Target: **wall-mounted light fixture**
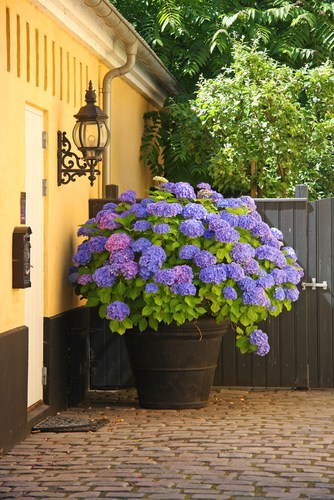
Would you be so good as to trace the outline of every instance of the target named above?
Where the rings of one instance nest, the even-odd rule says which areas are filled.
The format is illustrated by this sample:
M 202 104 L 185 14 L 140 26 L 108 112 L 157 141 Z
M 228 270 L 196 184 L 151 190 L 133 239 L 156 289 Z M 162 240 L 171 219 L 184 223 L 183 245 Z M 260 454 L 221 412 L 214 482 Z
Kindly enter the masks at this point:
M 79 112 L 74 116 L 77 120 L 72 133 L 73 140 L 77 148 L 82 154 L 82 159 L 71 150 L 71 143 L 66 136 L 66 132 L 58 131 L 57 150 L 57 158 L 58 166 L 57 170 L 58 180 L 58 185 L 65 184 L 76 180 L 75 177 L 89 175 L 90 184 L 93 185 L 95 178 L 101 172 L 95 167 L 102 158 L 102 155 L 108 143 L 110 134 L 105 122 L 108 117 L 99 107 L 95 105 L 96 99 L 96 94 L 92 87 L 92 83 L 90 80 L 89 88 L 86 92 L 85 99 L 87 104 L 81 108 Z

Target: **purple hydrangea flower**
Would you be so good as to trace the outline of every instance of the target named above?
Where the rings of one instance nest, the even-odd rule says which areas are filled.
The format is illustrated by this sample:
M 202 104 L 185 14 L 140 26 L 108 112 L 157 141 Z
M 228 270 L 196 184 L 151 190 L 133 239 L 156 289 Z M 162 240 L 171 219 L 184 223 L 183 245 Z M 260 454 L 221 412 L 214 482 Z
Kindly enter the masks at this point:
M 152 203 L 151 203 L 147 205 L 146 209 L 148 213 L 156 216 L 163 217 L 174 217 L 182 212 L 183 208 L 182 207 L 179 203 L 168 203 L 165 201 L 160 201 Z
M 191 283 L 184 283 L 180 284 L 176 284 L 171 286 L 171 291 L 175 294 L 183 296 L 192 295 L 196 295 L 196 287 Z
M 184 218 L 188 218 L 201 220 L 205 220 L 207 215 L 207 211 L 202 205 L 195 203 L 188 203 L 183 209 L 182 214 Z
M 135 278 L 138 274 L 139 270 L 139 266 L 136 262 L 132 261 L 128 261 L 130 262 L 125 262 L 121 265 L 119 267 L 119 271 L 121 275 L 126 279 L 124 280 L 130 280 Z
M 111 287 L 114 283 L 116 278 L 115 275 L 113 268 L 111 265 L 106 265 L 99 268 L 93 273 L 92 277 L 98 287 Z
M 245 195 L 243 196 L 241 196 L 240 199 L 245 206 L 252 212 L 256 211 L 256 205 L 254 199 L 249 196 Z
M 119 200 L 123 203 L 127 203 L 132 204 L 136 203 L 136 192 L 133 190 L 130 190 L 126 191 L 119 196 Z
M 108 239 L 105 245 L 105 247 L 108 251 L 112 252 L 116 252 L 120 250 L 123 250 L 127 248 L 132 246 L 133 242 L 132 238 L 126 234 L 124 233 L 113 233 Z
M 187 260 L 192 259 L 196 253 L 200 252 L 200 249 L 195 245 L 184 245 L 179 252 L 179 258 Z
M 134 252 L 141 252 L 152 245 L 151 241 L 146 238 L 142 237 L 143 238 L 140 238 L 134 242 L 132 248 Z
M 257 236 L 263 238 L 267 238 L 272 237 L 272 234 L 270 228 L 267 224 L 262 221 L 261 221 L 252 228 L 250 232 L 251 232 L 252 235 Z
M 211 188 L 210 184 L 206 183 L 199 183 L 197 186 L 198 189 L 202 189 L 210 191 L 211 189 Z
M 238 282 L 238 281 L 242 280 L 245 276 L 244 270 L 241 266 L 241 265 L 234 262 L 231 263 L 226 265 L 226 269 L 227 275 L 229 278 L 233 279 Z
M 129 316 L 130 312 L 130 310 L 128 306 L 123 302 L 119 301 L 115 301 L 108 305 L 107 310 L 107 317 L 112 320 L 116 320 L 120 322 L 124 320 L 125 318 Z
M 203 235 L 205 229 L 201 221 L 189 219 L 182 222 L 179 227 L 180 232 L 185 235 L 191 238 L 195 238 Z
M 154 275 L 154 282 L 162 284 L 166 286 L 170 286 L 174 284 L 176 276 L 175 275 L 174 269 L 168 268 L 170 269 L 164 269 L 157 271 Z
M 224 264 L 218 264 L 216 265 L 211 266 L 201 269 L 201 270 L 199 274 L 199 278 L 202 282 L 207 283 L 216 284 L 220 284 L 226 280 L 226 265 Z
M 141 200 L 140 204 L 144 207 L 145 207 L 149 204 L 153 202 L 153 201 L 155 201 L 150 198 L 145 198 Z
M 92 282 L 92 276 L 89 274 L 82 274 L 80 275 L 79 275 L 77 280 L 78 284 L 82 285 L 86 285 Z
M 107 210 L 105 211 L 98 212 L 102 215 L 99 218 L 98 223 L 98 227 L 101 229 L 106 229 L 113 230 L 117 229 L 121 227 L 121 224 L 114 219 L 121 217 L 120 216 L 120 215 L 114 212 Z
M 134 258 L 134 252 L 130 249 L 132 248 L 125 248 L 124 250 L 120 250 L 112 253 L 111 252 L 109 260 L 111 264 L 120 265 L 121 265 L 125 262 L 129 262 L 133 260 Z
M 295 252 L 293 248 L 287 246 L 282 248 L 282 251 L 284 251 L 286 255 L 290 258 L 295 262 L 297 259 L 296 253 Z
M 196 252 L 193 258 L 194 263 L 199 267 L 202 268 L 210 266 L 216 264 L 217 260 L 215 256 L 210 252 L 206 250 L 202 250 L 204 251 L 200 251 Z
M 220 199 L 216 204 L 217 207 L 222 208 L 239 208 L 242 206 L 242 202 L 240 199 L 236 198 L 228 198 L 224 199 Z
M 222 292 L 224 296 L 227 300 L 235 300 L 237 297 L 237 293 L 235 289 L 233 287 L 229 286 L 225 286 L 222 291 Z
M 139 220 L 135 222 L 133 226 L 134 231 L 141 232 L 143 232 L 147 230 L 151 227 L 151 223 L 145 220 Z
M 104 236 L 95 236 L 90 239 L 88 243 L 88 247 L 91 253 L 97 253 L 105 251 L 105 245 L 108 238 Z
M 230 253 L 231 257 L 235 262 L 243 264 L 248 262 L 250 260 L 255 256 L 255 250 L 250 244 L 246 243 L 236 243 L 232 249 Z
M 283 301 L 285 298 L 285 293 L 282 287 L 276 287 L 273 296 L 274 298 L 280 301 Z
M 155 245 L 151 245 L 151 246 L 143 251 L 142 255 L 139 260 L 139 265 L 144 268 L 148 271 L 155 273 L 159 268 L 160 269 L 162 265 L 166 258 L 166 254 L 163 248 L 159 246 Z
M 157 285 L 154 283 L 150 283 L 146 285 L 145 289 L 145 293 L 153 293 L 153 294 L 157 293 L 158 289 L 159 289 Z
M 196 197 L 195 192 L 193 188 L 189 183 L 183 182 L 178 182 L 173 185 L 172 189 L 172 193 L 174 194 L 176 198 L 180 199 L 181 198 L 185 198 L 190 200 L 194 200 Z
M 74 264 L 78 265 L 85 265 L 90 261 L 91 257 L 91 253 L 89 249 L 88 242 L 89 241 L 86 241 L 79 245 L 78 248 L 77 252 L 74 254 L 73 259 Z
M 228 222 L 224 221 L 221 217 L 216 214 L 213 214 L 217 216 L 210 218 L 208 226 L 209 230 L 216 231 L 226 230 L 231 229 L 231 227 Z
M 286 277 L 286 281 L 296 285 L 300 282 L 300 278 L 301 278 L 299 271 L 294 267 L 290 266 L 286 266 L 284 269 L 284 270 Z
M 79 236 L 89 236 L 94 235 L 97 229 L 95 228 L 88 228 L 83 225 L 78 229 L 77 234 Z M 90 218 L 92 219 L 87 220 L 85 224 L 86 225 L 95 223 L 95 218 Z
M 153 232 L 157 233 L 158 234 L 166 234 L 170 232 L 170 227 L 169 225 L 165 223 L 160 223 L 162 224 L 155 224 L 152 228 Z
M 273 237 L 261 237 L 260 239 L 262 243 L 277 249 L 280 249 L 281 246 L 280 241 Z
M 268 336 L 261 330 L 257 329 L 252 331 L 249 338 L 249 342 L 254 345 L 257 346 L 257 351 L 256 349 L 255 354 L 262 356 L 266 355 L 269 352 L 270 348 L 268 341 Z
M 151 271 L 143 267 L 141 267 L 139 271 L 139 275 L 142 279 L 147 280 L 151 279 L 154 273 Z
M 78 268 L 76 266 L 72 266 L 70 270 L 70 273 L 68 278 L 70 282 L 70 283 L 75 284 L 77 281 L 79 276 L 80 276 L 78 272 Z
M 191 283 L 194 277 L 193 272 L 191 267 L 187 265 L 178 265 L 173 268 L 174 269 L 175 277 L 175 284 Z

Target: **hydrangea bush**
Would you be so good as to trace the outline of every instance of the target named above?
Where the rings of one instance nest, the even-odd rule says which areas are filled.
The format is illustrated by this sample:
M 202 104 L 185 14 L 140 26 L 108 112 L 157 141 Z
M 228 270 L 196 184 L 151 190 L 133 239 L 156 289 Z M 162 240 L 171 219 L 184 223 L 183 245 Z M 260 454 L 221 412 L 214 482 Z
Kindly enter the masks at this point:
M 87 306 L 98 306 L 101 318 L 110 319 L 110 330 L 121 334 L 134 327 L 142 331 L 149 327 L 157 331 L 159 323 L 170 324 L 173 320 L 179 325 L 203 316 L 215 317 L 218 323 L 228 319 L 235 327 L 237 345 L 242 353 L 253 352 L 264 357 L 269 351 L 268 337 L 257 325 L 270 315 L 277 316 L 285 308 L 290 310 L 292 302 L 297 300 L 299 293 L 297 286 L 303 274 L 293 249 L 283 244 L 283 236 L 280 230 L 268 226 L 257 212 L 254 200 L 247 196 L 226 199 L 205 183 L 199 184 L 196 190 L 186 182 L 171 183 L 166 181 L 161 183 L 159 188 L 149 193 L 149 197 L 137 202 L 135 191 L 127 191 L 119 197 L 119 204 L 107 203 L 99 213 L 80 227 L 77 235 L 85 237 L 73 258 L 74 265 L 70 277 L 77 294 L 87 299 Z

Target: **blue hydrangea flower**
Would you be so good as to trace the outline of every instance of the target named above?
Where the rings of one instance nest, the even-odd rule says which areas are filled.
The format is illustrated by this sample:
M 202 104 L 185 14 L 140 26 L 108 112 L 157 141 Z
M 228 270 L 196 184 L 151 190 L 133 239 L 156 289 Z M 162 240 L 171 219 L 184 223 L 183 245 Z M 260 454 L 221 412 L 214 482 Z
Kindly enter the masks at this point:
M 171 291 L 175 294 L 183 296 L 192 295 L 196 295 L 196 286 L 191 283 L 184 283 L 180 284 L 176 284 L 171 286 Z
M 88 242 L 87 240 L 86 242 L 84 242 L 78 246 L 78 251 L 74 254 L 73 259 L 73 263 L 77 265 L 77 266 L 81 265 L 85 265 L 90 261 L 91 257 L 91 253 L 89 249 Z
M 262 356 L 266 355 L 269 352 L 270 348 L 268 341 L 268 336 L 262 330 L 256 329 L 250 334 L 249 341 L 250 343 L 256 346 L 257 346 L 257 351 L 256 349 L 255 354 Z
M 79 236 L 89 236 L 94 235 L 97 229 L 95 228 L 89 228 L 83 227 L 84 225 L 78 229 L 77 234 Z M 86 225 L 95 223 L 95 218 L 90 218 L 92 219 L 87 220 L 85 224 Z
M 262 221 L 261 221 L 252 228 L 250 232 L 251 232 L 252 235 L 261 237 L 262 238 L 267 238 L 272 237 L 272 234 L 270 228 L 267 224 Z
M 90 239 L 88 243 L 88 247 L 91 253 L 97 253 L 105 251 L 105 245 L 108 238 L 104 236 L 95 236 Z
M 179 227 L 179 231 L 183 234 L 191 238 L 195 238 L 203 235 L 205 229 L 201 221 L 189 219 L 182 222 Z
M 235 300 L 237 297 L 237 293 L 235 289 L 233 287 L 229 286 L 225 286 L 222 291 L 222 292 L 224 296 L 227 300 Z
M 145 280 L 148 280 L 152 278 L 154 274 L 155 273 L 149 270 L 144 267 L 140 267 L 139 274 L 140 277 Z
M 208 225 L 209 230 L 216 231 L 226 230 L 231 229 L 231 227 L 228 222 L 224 221 L 222 218 L 215 214 L 217 216 L 215 217 L 211 217 L 211 221 L 210 219 Z
M 69 279 L 70 283 L 75 284 L 77 281 L 79 276 L 80 276 L 78 272 L 78 268 L 76 266 L 72 266 L 70 270 L 70 271 L 68 279 Z
M 134 242 L 132 248 L 134 252 L 141 252 L 152 245 L 151 241 L 146 238 L 142 237 L 143 238 L 140 238 Z
M 220 213 L 220 215 L 221 219 L 225 221 L 232 227 L 233 227 L 237 226 L 239 218 L 237 215 L 226 211 L 224 211 Z
M 133 226 L 134 231 L 141 232 L 143 232 L 147 230 L 151 227 L 151 223 L 146 220 L 139 220 L 135 222 Z
M 168 203 L 165 201 L 159 201 L 147 205 L 146 208 L 147 212 L 150 214 L 161 217 L 174 217 L 182 212 L 183 208 L 182 207 L 179 203 Z
M 250 259 L 250 260 L 243 264 L 243 266 L 245 273 L 252 275 L 260 275 L 262 270 L 261 270 L 258 262 L 254 259 Z M 267 273 L 264 271 L 263 275 L 265 275 Z
M 230 253 L 231 257 L 235 262 L 243 264 L 248 262 L 250 260 L 255 256 L 255 250 L 250 244 L 246 243 L 236 243 L 232 249 Z
M 295 262 L 296 260 L 297 262 L 297 257 L 295 252 L 293 248 L 286 246 L 282 248 L 282 252 L 283 250 L 285 254 Z
M 203 235 L 204 238 L 207 239 L 213 239 L 215 235 L 215 232 L 214 231 L 206 230 Z
M 283 234 L 278 228 L 272 227 L 271 226 L 270 230 L 274 238 L 278 239 L 279 240 L 283 240 Z
M 198 189 L 202 189 L 210 191 L 211 189 L 211 188 L 210 184 L 206 183 L 199 183 L 197 186 Z
M 238 282 L 238 281 L 242 280 L 245 276 L 245 274 L 244 270 L 241 266 L 241 265 L 234 262 L 231 263 L 226 265 L 226 269 L 227 275 L 229 278 L 233 279 Z
M 242 228 L 244 229 L 251 230 L 257 223 L 257 221 L 250 215 L 247 214 L 243 214 L 238 216 L 238 221 L 237 225 Z
M 255 288 L 249 291 L 247 291 L 243 292 L 242 296 L 242 300 L 245 305 L 255 305 L 260 306 L 267 307 L 271 304 L 265 293 L 263 289 L 258 287 L 255 287 Z
M 215 240 L 223 243 L 235 243 L 239 241 L 240 237 L 240 236 L 239 232 L 234 229 L 230 227 L 229 229 L 224 229 L 216 230 L 215 233 Z
M 135 278 L 138 274 L 139 270 L 139 266 L 136 262 L 132 261 L 128 261 L 130 262 L 125 262 L 121 265 L 119 267 L 119 272 L 125 279 L 126 280 L 130 280 Z
M 202 282 L 207 283 L 215 284 L 219 284 L 223 283 L 226 279 L 226 265 L 224 264 L 219 264 L 211 266 L 201 269 L 201 270 L 199 274 L 199 277 Z
M 274 292 L 273 297 L 278 300 L 281 301 L 285 299 L 285 293 L 282 287 L 276 287 Z
M 261 237 L 260 240 L 262 243 L 277 249 L 280 249 L 281 245 L 280 241 L 273 237 Z
M 253 198 L 249 197 L 251 196 L 243 195 L 245 196 L 241 196 L 240 199 L 245 206 L 252 212 L 256 211 L 256 204 Z
M 115 301 L 113 302 L 107 306 L 107 317 L 112 320 L 116 320 L 120 322 L 124 320 L 125 318 L 129 316 L 130 312 L 130 310 L 128 306 L 123 302 L 119 301 Z
M 159 246 L 155 245 L 151 245 L 151 246 L 143 251 L 141 256 L 139 260 L 139 265 L 144 268 L 148 271 L 155 272 L 160 269 L 162 265 L 166 258 L 166 254 L 163 248 Z
M 170 227 L 168 224 L 164 223 L 159 223 L 161 224 L 157 224 L 153 225 L 152 229 L 153 231 L 154 232 L 158 234 L 168 234 L 170 231 Z
M 184 245 L 179 252 L 179 258 L 187 260 L 192 259 L 196 253 L 200 252 L 200 249 L 195 245 Z
M 242 202 L 240 199 L 236 198 L 228 198 L 224 199 L 220 199 L 216 204 L 217 207 L 222 208 L 239 208 L 242 206 Z
M 147 283 L 145 287 L 145 293 L 152 293 L 154 294 L 158 292 L 159 287 L 154 283 Z
M 299 290 L 296 288 L 284 288 L 286 298 L 291 301 L 293 302 L 297 300 L 299 296 Z
M 202 250 L 204 251 L 200 251 L 196 252 L 193 258 L 194 263 L 199 267 L 202 268 L 210 266 L 216 264 L 217 260 L 215 255 L 214 255 L 210 252 L 206 250 Z
M 189 183 L 185 182 L 178 182 L 174 184 L 172 188 L 172 192 L 175 196 L 175 197 L 179 199 L 184 198 L 191 200 L 194 200 L 196 197 L 195 192 L 193 188 Z
M 257 279 L 256 282 L 257 286 L 259 286 L 265 289 L 269 289 L 275 285 L 275 281 L 272 275 L 270 274 L 266 274 L 266 275 Z
M 182 214 L 184 218 L 188 218 L 201 220 L 205 220 L 207 215 L 207 210 L 201 205 L 197 203 L 188 203 L 183 209 Z
M 148 213 L 145 207 L 140 203 L 136 203 L 131 206 L 130 211 L 131 212 L 135 214 L 137 218 L 143 218 L 147 217 Z
M 127 203 L 132 204 L 136 203 L 136 192 L 133 190 L 129 190 L 123 193 L 119 196 L 119 200 L 123 203 Z
M 242 291 L 250 291 L 256 288 L 257 287 L 257 283 L 256 280 L 255 280 L 250 277 L 246 276 L 246 277 L 239 281 L 238 283 Z
M 97 286 L 102 288 L 105 287 L 111 287 L 115 282 L 116 277 L 115 276 L 113 268 L 111 265 L 106 265 L 99 268 L 93 273 L 92 277 Z
M 296 285 L 300 282 L 300 278 L 301 278 L 299 271 L 294 267 L 290 266 L 286 266 L 284 269 L 285 274 L 286 278 L 286 281 Z
M 117 204 L 112 202 L 109 202 L 103 205 L 103 210 L 114 210 L 117 206 Z
M 274 263 L 277 267 L 281 268 L 285 267 L 287 263 L 286 262 L 285 256 L 278 250 L 274 248 L 267 245 L 263 245 L 261 246 L 256 248 L 255 255 L 257 259 L 262 260 L 267 260 Z
M 129 262 L 133 260 L 134 258 L 134 252 L 130 249 L 132 248 L 125 248 L 125 249 L 114 252 L 110 254 L 110 256 L 109 260 L 111 264 L 117 264 L 121 265 L 125 262 Z
M 280 269 L 274 269 L 270 271 L 270 273 L 273 277 L 276 285 L 280 285 L 286 282 L 286 275 L 284 270 Z

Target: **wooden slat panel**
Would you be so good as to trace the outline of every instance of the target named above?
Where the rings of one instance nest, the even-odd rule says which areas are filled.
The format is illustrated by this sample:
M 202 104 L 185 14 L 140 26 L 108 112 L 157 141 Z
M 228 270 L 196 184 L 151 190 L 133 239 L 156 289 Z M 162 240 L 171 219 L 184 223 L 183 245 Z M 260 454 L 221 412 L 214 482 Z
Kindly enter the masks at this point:
M 333 352 L 332 329 L 332 317 L 331 296 L 332 282 L 331 284 L 332 270 L 332 237 L 331 230 L 332 200 L 328 199 L 319 201 L 317 242 L 318 246 L 318 273 L 316 277 L 319 283 L 326 279 L 329 283 L 329 290 L 325 291 L 321 289 L 312 292 L 317 294 L 318 304 L 319 346 L 319 371 L 320 377 L 319 381 L 320 387 L 333 387 Z
M 319 383 L 318 368 L 318 331 L 317 308 L 317 293 L 314 293 L 311 289 L 307 289 L 302 292 L 306 297 L 307 313 L 307 331 L 309 359 L 309 384 L 311 388 L 317 388 Z M 311 282 L 311 278 L 317 276 L 317 262 L 318 258 L 317 251 L 317 218 L 318 202 L 310 202 L 308 205 L 308 247 L 307 270 L 303 279 L 306 282 Z

